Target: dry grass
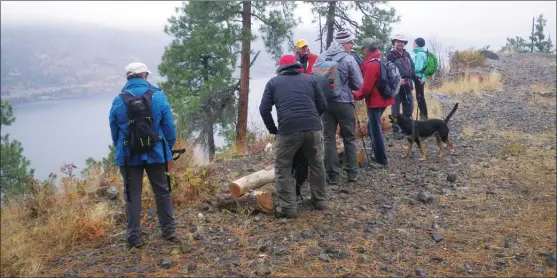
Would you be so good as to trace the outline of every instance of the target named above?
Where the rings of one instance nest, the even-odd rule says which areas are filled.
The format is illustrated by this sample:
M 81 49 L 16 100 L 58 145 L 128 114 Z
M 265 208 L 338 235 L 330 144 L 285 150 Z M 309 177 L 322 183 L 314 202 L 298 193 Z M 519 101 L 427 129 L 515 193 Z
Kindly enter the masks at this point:
M 501 268 L 501 258 L 505 262 L 503 275 L 524 276 L 531 275 L 533 267 L 543 267 L 546 259 L 538 254 L 555 250 L 556 238 L 556 221 L 557 213 L 555 205 L 556 192 L 555 188 L 556 178 L 555 151 L 548 148 L 555 143 L 555 130 L 543 134 L 528 134 L 516 131 L 497 131 L 490 134 L 505 143 L 499 149 L 496 156 L 484 165 L 472 165 L 470 173 L 470 189 L 465 200 L 446 199 L 446 203 L 456 211 L 467 211 L 466 219 L 455 218 L 456 222 L 465 221 L 466 225 L 461 230 L 448 232 L 445 237 L 447 241 L 452 242 L 465 240 L 466 245 L 469 249 L 465 252 L 450 250 L 451 255 L 461 261 L 465 261 L 492 269 Z M 550 277 L 555 277 L 555 269 L 548 269 L 546 274 Z M 513 241 L 508 244 L 502 244 L 506 240 Z M 529 264 L 519 263 L 526 260 Z M 463 233 L 467 235 L 464 240 Z
M 62 193 L 56 193 L 53 189 L 53 185 L 34 183 L 31 196 L 27 199 L 19 199 L 9 200 L 2 210 L 1 236 L 2 242 L 2 276 L 39 276 L 46 260 L 55 254 L 86 241 L 96 241 L 103 238 L 113 225 L 108 203 L 104 202 L 96 202 L 84 192 L 94 192 L 94 188 L 99 186 L 98 180 L 92 179 L 81 181 L 74 179 L 63 179 L 61 184 L 64 189 Z M 101 171 L 100 168 L 92 169 L 90 176 L 99 175 Z
M 433 89 L 427 88 L 425 92 L 430 92 L 432 91 L 439 92 L 450 95 L 455 95 L 467 93 L 474 93 L 491 92 L 502 91 L 503 87 L 501 81 L 501 74 L 494 71 L 485 76 L 479 75 L 466 75 L 453 81 L 442 82 L 440 87 Z
M 39 276 L 47 261 L 55 255 L 66 252 L 79 245 L 89 245 L 104 239 L 115 226 L 112 212 L 118 208 L 111 208 L 107 200 L 97 195 L 111 185 L 117 187 L 118 192 L 124 192 L 121 177 L 115 168 L 104 173 L 101 165 L 97 164 L 90 169 L 88 175 L 82 180 L 73 177 L 73 165 L 67 165 L 63 167 L 70 176 L 60 179 L 61 192 L 57 192 L 52 182 L 43 183 L 33 182 L 31 194 L 25 198 L 8 200 L 2 209 L 1 235 L 2 243 L 2 276 Z M 195 163 L 193 156 L 193 146 L 183 141 L 178 141 L 175 148 L 185 148 L 186 152 L 177 160 L 172 163 L 170 173 L 173 190 L 172 194 L 176 205 L 189 204 L 196 200 L 214 193 L 217 183 L 211 181 L 210 177 L 215 175 L 210 167 L 191 168 L 192 163 Z M 147 177 L 144 177 L 142 203 L 144 209 L 155 207 L 153 194 Z M 154 226 L 155 222 L 149 224 Z
M 478 50 L 472 49 L 461 51 L 456 51 L 451 55 L 450 60 L 451 70 L 457 72 L 463 69 L 482 67 L 486 65 L 486 60 L 484 55 Z

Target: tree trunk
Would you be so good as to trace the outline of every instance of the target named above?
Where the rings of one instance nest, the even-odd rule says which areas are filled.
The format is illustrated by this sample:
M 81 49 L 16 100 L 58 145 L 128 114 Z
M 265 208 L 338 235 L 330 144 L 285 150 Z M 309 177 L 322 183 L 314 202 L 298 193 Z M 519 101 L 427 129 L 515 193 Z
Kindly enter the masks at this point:
M 532 54 L 534 50 L 534 35 L 535 21 L 535 17 L 533 17 L 532 24 L 531 41 L 531 46 L 530 49 Z
M 212 162 L 214 158 L 216 150 L 214 136 L 214 123 L 211 111 L 210 110 L 206 112 L 207 116 L 207 145 L 209 158 L 209 162 Z
M 327 33 L 326 48 L 327 50 L 330 46 L 333 40 L 334 27 L 335 17 L 336 1 L 332 1 L 330 2 L 329 2 L 327 18 Z
M 236 144 L 238 152 L 241 154 L 245 154 L 246 143 L 245 141 L 247 129 L 248 100 L 249 92 L 250 63 L 251 35 L 251 1 L 243 1 L 242 23 L 243 29 L 243 36 L 241 56 L 241 69 L 240 90 L 239 99 L 238 116 L 236 128 Z

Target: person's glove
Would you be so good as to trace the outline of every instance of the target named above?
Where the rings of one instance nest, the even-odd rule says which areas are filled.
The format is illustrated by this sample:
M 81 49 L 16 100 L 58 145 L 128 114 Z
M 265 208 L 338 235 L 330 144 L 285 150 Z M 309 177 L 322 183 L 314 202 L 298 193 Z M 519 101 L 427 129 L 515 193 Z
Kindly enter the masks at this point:
M 276 127 L 272 128 L 274 129 L 269 130 L 269 133 L 273 135 L 277 135 L 278 131 Z

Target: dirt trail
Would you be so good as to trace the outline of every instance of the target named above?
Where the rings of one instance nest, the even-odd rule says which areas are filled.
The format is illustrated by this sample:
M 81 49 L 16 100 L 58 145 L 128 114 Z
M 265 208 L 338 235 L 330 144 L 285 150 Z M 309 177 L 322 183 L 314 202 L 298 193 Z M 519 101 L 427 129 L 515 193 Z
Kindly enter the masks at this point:
M 304 276 L 519 276 L 555 276 L 556 217 L 555 202 L 555 86 L 556 80 L 555 55 L 530 54 L 514 55 L 488 61 L 494 69 L 502 73 L 504 91 L 453 96 L 438 96 L 446 116 L 456 101 L 461 104 L 450 122 L 451 137 L 455 143 L 455 154 L 441 160 L 437 158 L 439 151 L 434 139 L 428 139 L 425 144 L 428 161 L 420 162 L 417 148 L 408 160 L 400 158 L 406 146 L 405 140 L 388 142 L 389 169 L 363 169 L 360 181 L 350 185 L 350 194 L 341 193 L 338 186 L 328 186 L 331 210 L 325 213 L 302 210 L 297 219 L 285 220 L 262 214 L 254 216 L 217 211 L 207 204 L 188 210 L 177 210 L 179 232 L 189 243 L 179 249 L 159 240 L 156 227 L 145 229 L 146 248 L 132 252 L 126 251 L 123 233 L 95 246 L 82 247 L 57 257 L 48 267 L 47 275 L 92 276 L 115 275 L 166 276 L 229 276 L 250 277 L 262 275 L 299 277 Z M 224 185 L 230 175 L 261 168 L 271 162 L 264 159 L 222 162 L 220 166 Z M 302 195 L 309 196 L 307 183 Z M 124 225 L 120 224 L 116 230 L 124 231 Z

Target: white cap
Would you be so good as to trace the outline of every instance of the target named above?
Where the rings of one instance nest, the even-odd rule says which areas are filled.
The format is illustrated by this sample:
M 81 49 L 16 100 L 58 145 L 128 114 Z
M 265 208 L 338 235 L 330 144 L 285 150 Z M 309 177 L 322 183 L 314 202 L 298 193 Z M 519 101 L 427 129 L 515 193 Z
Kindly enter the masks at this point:
M 408 42 L 408 40 L 402 35 L 398 34 L 394 36 L 396 37 L 392 39 L 392 41 L 393 45 L 395 41 L 400 41 L 404 43 L 405 44 L 409 43 Z
M 146 73 L 151 74 L 151 72 L 150 72 L 145 64 L 138 62 L 135 62 L 131 63 L 125 67 L 126 75 L 128 76 L 141 73 Z

